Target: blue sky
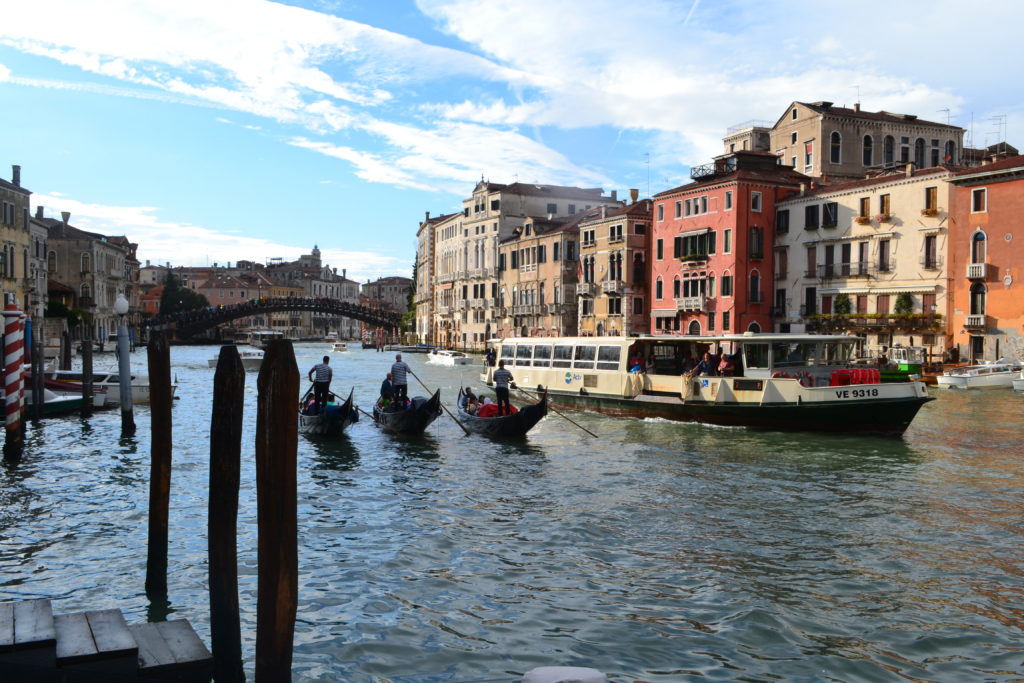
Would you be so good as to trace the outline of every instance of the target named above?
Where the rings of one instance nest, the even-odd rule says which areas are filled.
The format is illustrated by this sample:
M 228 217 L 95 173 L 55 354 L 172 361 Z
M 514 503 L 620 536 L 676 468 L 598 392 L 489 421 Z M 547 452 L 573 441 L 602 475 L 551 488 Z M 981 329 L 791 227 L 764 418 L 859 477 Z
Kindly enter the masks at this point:
M 819 1 L 690 0 L 626 3 L 601 0 L 304 0 L 284 3 L 253 0 L 39 0 L 5 6 L 0 24 L 0 176 L 10 180 L 10 164 L 22 165 L 22 182 L 50 217 L 70 210 L 73 225 L 138 241 L 140 259 L 185 265 L 298 256 L 318 244 L 328 262 L 358 280 L 411 272 L 418 224 L 425 214 L 454 212 L 481 176 L 495 182 L 537 182 L 655 193 L 686 181 L 689 166 L 718 155 L 726 127 L 750 119 L 775 120 L 792 100 L 819 100 L 916 115 L 967 127 L 977 147 L 1004 139 L 1024 145 L 1024 97 L 1019 74 L 1024 3 L 900 2 L 823 3 Z

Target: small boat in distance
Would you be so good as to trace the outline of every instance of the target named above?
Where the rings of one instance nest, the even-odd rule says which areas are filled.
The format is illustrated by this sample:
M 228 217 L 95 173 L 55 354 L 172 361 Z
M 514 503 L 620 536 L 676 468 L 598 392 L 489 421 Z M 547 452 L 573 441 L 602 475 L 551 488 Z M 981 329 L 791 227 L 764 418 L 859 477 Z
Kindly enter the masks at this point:
M 335 341 L 332 345 L 331 352 L 348 352 L 347 342 L 343 342 Z
M 405 353 L 414 353 L 427 354 L 434 350 L 436 346 L 426 344 L 408 345 L 390 344 L 383 347 L 384 351 L 392 352 L 390 351 Z
M 247 371 L 258 371 L 262 364 L 265 352 L 261 349 L 243 349 L 239 348 L 238 353 L 244 369 Z M 216 368 L 219 360 L 219 355 L 208 360 L 208 364 L 210 368 Z
M 328 402 L 322 411 L 318 410 L 313 395 L 312 388 L 304 395 L 299 408 L 299 424 L 298 431 L 302 434 L 320 436 L 337 436 L 343 433 L 350 425 L 358 420 L 358 410 L 353 403 L 353 394 L 354 390 L 350 390 L 349 396 L 343 403 L 339 403 L 337 395 L 330 393 L 328 397 Z
M 432 349 L 428 355 L 427 362 L 438 365 L 451 366 L 470 365 L 472 362 L 472 358 L 466 354 L 461 352 L 443 349 Z
M 541 390 L 539 402 L 524 406 L 515 413 L 508 415 L 496 415 L 492 417 L 481 417 L 466 410 L 464 391 L 460 388 L 457 404 L 458 420 L 471 432 L 495 438 L 512 438 L 525 436 L 548 412 L 547 399 L 547 390 Z
M 957 367 L 947 370 L 937 378 L 938 387 L 964 389 L 997 388 L 1012 388 L 1014 378 L 1019 376 L 1024 368 L 1024 364 L 1003 358 L 998 360 L 980 364 Z
M 406 434 L 420 434 L 442 413 L 440 402 L 440 388 L 429 398 L 420 396 L 413 397 L 407 406 L 398 406 L 394 402 L 386 407 L 382 406 L 380 400 L 375 404 L 373 410 L 373 419 L 382 426 L 397 433 Z
M 268 330 L 253 330 L 249 332 L 247 339 L 249 345 L 258 348 L 265 348 L 270 341 L 285 339 L 284 332 L 266 329 Z

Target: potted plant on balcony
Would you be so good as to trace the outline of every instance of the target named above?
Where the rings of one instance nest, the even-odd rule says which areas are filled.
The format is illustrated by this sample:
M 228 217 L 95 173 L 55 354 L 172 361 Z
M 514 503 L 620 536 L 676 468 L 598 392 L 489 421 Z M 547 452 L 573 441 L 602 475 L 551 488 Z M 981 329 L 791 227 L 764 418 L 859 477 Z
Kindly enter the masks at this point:
M 879 223 L 887 223 L 891 221 L 891 215 L 887 213 L 880 213 L 875 215 L 874 220 Z
M 933 217 L 938 215 L 938 208 L 925 208 L 921 210 L 921 216 L 931 216 Z
M 863 225 L 870 224 L 872 220 L 870 216 L 862 215 L 863 216 L 858 216 L 854 219 L 857 224 Z

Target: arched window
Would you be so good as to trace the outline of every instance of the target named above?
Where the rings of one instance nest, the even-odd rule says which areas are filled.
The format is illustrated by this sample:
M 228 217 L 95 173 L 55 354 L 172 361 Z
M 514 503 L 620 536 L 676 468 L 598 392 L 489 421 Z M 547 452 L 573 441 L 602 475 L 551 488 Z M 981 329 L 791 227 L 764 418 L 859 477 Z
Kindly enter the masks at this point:
M 661 276 L 659 276 L 656 281 L 655 293 L 656 299 L 663 299 L 663 282 Z
M 970 289 L 970 315 L 985 315 L 986 311 L 986 288 L 984 284 L 975 282 Z
M 750 274 L 749 281 L 749 301 L 752 303 L 758 303 L 762 301 L 761 294 L 761 278 L 758 270 L 754 269 Z
M 635 252 L 633 259 L 633 284 L 639 284 L 645 282 L 645 268 L 643 256 L 640 252 Z
M 920 168 L 924 167 L 926 162 L 925 143 L 924 138 L 919 138 L 915 140 L 914 153 L 914 162 L 916 167 Z
M 830 138 L 830 162 L 837 164 L 841 162 L 841 146 L 842 142 L 840 133 L 837 131 L 832 131 Z
M 87 273 L 91 272 L 91 255 L 88 253 L 81 253 L 81 273 Z
M 87 299 L 92 300 L 92 291 L 88 283 L 82 283 L 80 291 L 80 296 L 83 301 Z
M 863 142 L 863 166 L 871 166 L 873 163 L 873 139 L 871 135 L 865 135 Z
M 676 275 L 673 280 L 673 294 L 674 298 L 678 298 L 682 296 L 681 291 L 681 283 L 680 279 L 678 275 Z
M 756 333 L 761 333 L 761 326 L 756 321 L 749 324 L 747 330 Z
M 945 154 L 944 159 L 945 163 L 956 163 L 956 147 L 954 141 L 947 141 L 945 145 Z
M 971 249 L 971 263 L 985 263 L 987 252 L 987 238 L 984 232 L 978 231 L 972 236 Z
M 692 320 L 688 326 L 688 334 L 690 335 L 699 336 L 701 333 L 701 328 L 700 324 L 698 320 Z
M 893 136 L 885 136 L 883 144 L 883 163 L 886 165 L 890 165 L 894 163 L 895 157 L 895 141 Z
M 47 262 L 48 272 L 51 274 L 55 274 L 57 267 L 57 259 L 55 251 L 50 250 L 47 255 Z

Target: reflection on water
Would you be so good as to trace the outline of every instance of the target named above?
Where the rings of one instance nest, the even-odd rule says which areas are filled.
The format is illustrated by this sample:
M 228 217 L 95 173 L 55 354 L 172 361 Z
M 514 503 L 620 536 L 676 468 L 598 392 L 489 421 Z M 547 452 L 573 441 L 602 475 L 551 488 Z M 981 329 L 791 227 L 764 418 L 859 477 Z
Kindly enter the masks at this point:
M 925 407 L 903 439 L 761 432 L 575 413 L 570 416 L 598 438 L 551 414 L 525 439 L 508 443 L 465 434 L 444 415 L 421 437 L 396 437 L 363 418 L 338 440 L 299 439 L 300 590 L 294 680 L 409 681 L 510 680 L 539 665 L 592 665 L 618 680 L 676 681 L 702 677 L 736 680 L 1010 680 L 1024 675 L 1020 648 L 1024 597 L 1024 463 L 1019 456 L 1024 396 L 994 392 L 945 392 Z M 27 429 L 25 458 L 0 470 L 0 598 L 51 597 L 59 613 L 121 606 L 131 623 L 173 614 L 191 620 L 209 643 L 206 553 L 206 524 L 212 347 L 176 347 L 171 351 L 181 399 L 175 403 L 168 600 L 149 601 L 144 594 L 149 461 L 149 410 L 136 406 L 137 435 L 121 439 L 118 411 L 44 421 Z M 239 518 L 240 603 L 246 656 L 251 668 L 255 635 L 256 559 L 254 438 L 256 373 L 247 374 Z M 355 351 L 332 356 L 336 388 L 353 386 L 359 403 L 370 405 L 392 355 Z M 407 356 L 416 374 L 451 402 L 459 386 L 472 385 L 476 368 L 439 368 Z M 319 359 L 324 346 L 296 346 L 301 373 Z

